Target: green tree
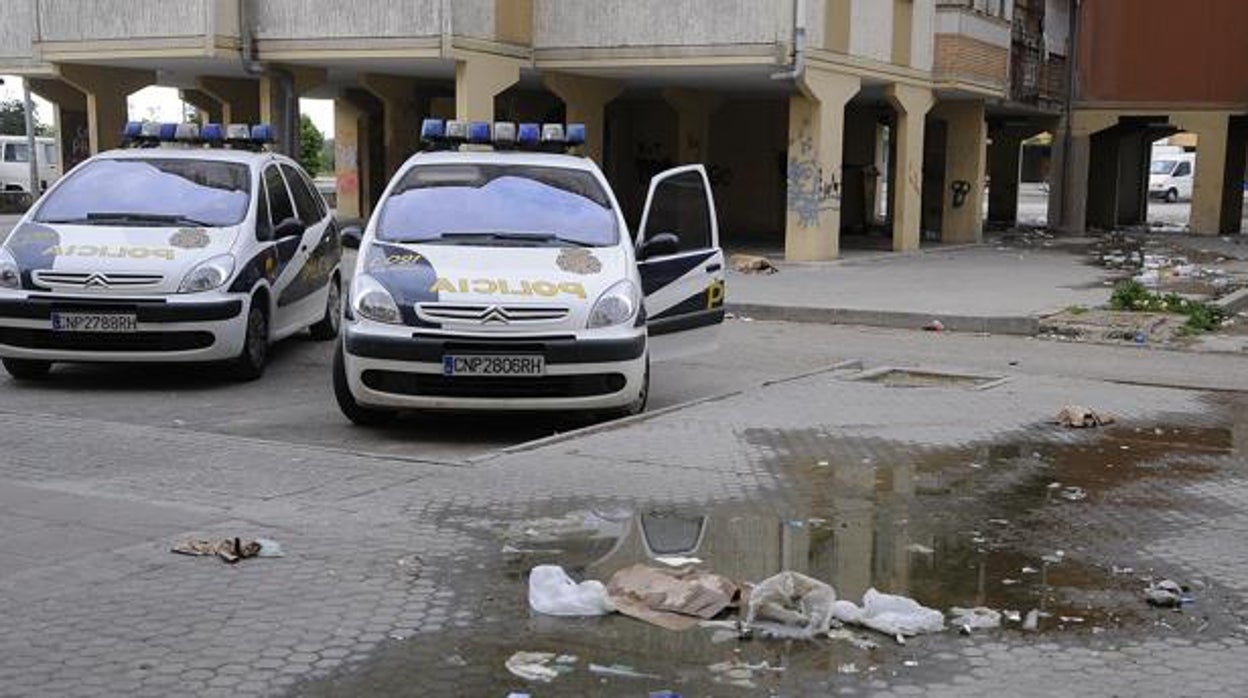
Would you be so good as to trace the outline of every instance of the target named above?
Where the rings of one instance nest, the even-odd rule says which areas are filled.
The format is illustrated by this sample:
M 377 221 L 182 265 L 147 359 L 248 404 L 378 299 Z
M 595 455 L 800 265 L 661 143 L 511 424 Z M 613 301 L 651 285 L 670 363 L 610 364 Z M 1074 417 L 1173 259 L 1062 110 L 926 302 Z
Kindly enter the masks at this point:
M 324 136 L 307 114 L 302 114 L 300 118 L 300 152 L 298 161 L 310 175 L 315 177 L 323 168 L 323 158 L 322 153 L 324 145 Z

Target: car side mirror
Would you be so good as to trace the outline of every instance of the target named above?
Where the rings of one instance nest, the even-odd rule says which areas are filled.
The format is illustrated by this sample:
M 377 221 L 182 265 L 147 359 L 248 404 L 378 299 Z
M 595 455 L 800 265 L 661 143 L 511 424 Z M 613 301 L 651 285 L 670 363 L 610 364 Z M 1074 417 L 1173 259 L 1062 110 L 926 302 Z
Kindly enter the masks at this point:
M 353 225 L 342 228 L 340 234 L 343 247 L 350 249 L 359 249 L 362 242 L 362 229 L 358 226 Z
M 639 251 L 640 260 L 645 260 L 654 257 L 676 254 L 680 251 L 680 243 L 679 238 L 675 233 L 657 233 L 643 242 Z
M 282 220 L 274 230 L 274 239 L 279 240 L 291 237 L 302 236 L 306 230 L 306 226 L 301 221 L 293 217 Z

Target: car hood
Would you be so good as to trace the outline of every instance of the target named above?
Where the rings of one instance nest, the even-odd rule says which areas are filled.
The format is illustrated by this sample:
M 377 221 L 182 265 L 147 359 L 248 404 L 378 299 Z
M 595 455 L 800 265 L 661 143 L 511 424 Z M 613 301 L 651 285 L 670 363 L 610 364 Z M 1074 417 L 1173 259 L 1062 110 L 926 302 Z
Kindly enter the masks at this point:
M 618 247 L 596 248 L 568 247 L 485 247 L 479 246 L 372 242 L 362 257 L 361 270 L 380 282 L 395 299 L 408 324 L 463 330 L 509 332 L 567 330 L 585 328 L 593 303 L 606 289 L 624 279 L 632 279 L 625 250 Z
M 220 228 L 115 226 L 25 223 L 16 227 L 4 245 L 14 257 L 22 273 L 24 287 L 33 290 L 121 295 L 175 293 L 188 271 L 200 262 L 231 250 L 239 233 L 239 226 Z

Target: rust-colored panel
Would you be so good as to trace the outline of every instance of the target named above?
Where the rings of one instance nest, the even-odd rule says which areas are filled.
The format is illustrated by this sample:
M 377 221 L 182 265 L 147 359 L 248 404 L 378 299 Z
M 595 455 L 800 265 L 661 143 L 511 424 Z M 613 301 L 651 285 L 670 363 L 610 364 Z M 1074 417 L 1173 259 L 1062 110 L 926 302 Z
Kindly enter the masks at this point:
M 1079 51 L 1080 99 L 1088 102 L 1239 103 L 1248 102 L 1248 3 L 1244 0 L 1186 0 L 1180 3 L 1172 0 L 1084 0 L 1081 5 Z

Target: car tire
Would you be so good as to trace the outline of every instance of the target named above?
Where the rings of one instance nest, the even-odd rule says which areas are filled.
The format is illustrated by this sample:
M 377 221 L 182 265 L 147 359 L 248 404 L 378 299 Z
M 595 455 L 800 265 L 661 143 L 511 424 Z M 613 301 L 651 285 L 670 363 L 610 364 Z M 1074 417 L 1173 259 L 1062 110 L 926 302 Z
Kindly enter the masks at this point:
M 230 372 L 233 378 L 239 381 L 254 381 L 263 375 L 267 361 L 269 341 L 269 324 L 267 311 L 260 305 L 261 297 L 253 297 L 248 311 L 243 348 L 240 353 L 230 364 Z
M 328 341 L 337 338 L 339 334 L 342 314 L 341 299 L 341 284 L 335 276 L 329 286 L 325 314 L 322 319 L 309 327 L 312 338 L 316 341 Z
M 333 387 L 336 400 L 341 411 L 353 424 L 360 426 L 379 426 L 391 422 L 396 416 L 395 412 L 387 410 L 380 410 L 361 406 L 351 394 L 345 370 L 345 362 L 343 352 L 343 344 L 339 342 L 334 354 L 332 370 L 333 378 Z
M 32 381 L 46 378 L 52 366 L 52 362 L 47 361 L 11 358 L 4 358 L 2 361 L 4 368 L 14 379 L 22 381 Z
M 1164 196 L 1165 202 L 1169 203 L 1173 203 L 1178 202 L 1179 196 L 1177 189 L 1173 188 L 1167 190 Z

